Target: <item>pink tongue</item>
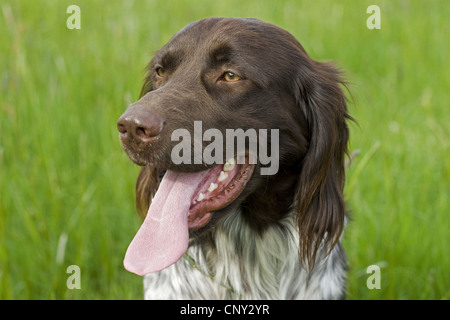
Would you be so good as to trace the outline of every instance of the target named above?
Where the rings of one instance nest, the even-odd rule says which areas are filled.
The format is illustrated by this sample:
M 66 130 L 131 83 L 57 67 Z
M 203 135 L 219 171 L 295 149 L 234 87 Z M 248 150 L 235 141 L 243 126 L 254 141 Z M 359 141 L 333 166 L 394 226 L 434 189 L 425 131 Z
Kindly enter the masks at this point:
M 125 269 L 140 276 L 153 272 L 159 271 L 169 266 L 178 261 L 187 250 L 189 238 L 188 222 L 187 218 L 193 195 L 197 188 L 209 171 L 208 170 L 195 173 L 181 173 L 168 170 L 165 174 L 154 197 L 146 217 L 141 227 L 130 244 L 125 255 L 124 264 Z

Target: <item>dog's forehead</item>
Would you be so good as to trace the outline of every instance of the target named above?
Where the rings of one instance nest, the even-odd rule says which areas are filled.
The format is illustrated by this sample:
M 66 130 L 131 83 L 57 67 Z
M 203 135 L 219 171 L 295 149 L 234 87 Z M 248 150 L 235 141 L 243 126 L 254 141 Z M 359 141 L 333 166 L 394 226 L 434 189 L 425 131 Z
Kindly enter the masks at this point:
M 241 35 L 247 31 L 255 30 L 264 26 L 269 26 L 271 25 L 260 20 L 249 18 L 221 18 L 213 17 L 211 18 L 207 18 L 190 23 L 178 32 L 174 37 L 187 35 L 191 40 L 200 41 L 210 40 L 215 37 L 220 36 L 228 36 L 232 37 L 237 35 Z
M 195 51 L 192 49 L 200 47 L 203 49 L 221 45 L 224 43 L 229 43 L 241 39 L 247 35 L 247 37 L 254 37 L 257 35 L 252 34 L 251 30 L 255 28 L 255 24 L 264 24 L 263 22 L 255 19 L 227 18 L 207 18 L 202 20 L 196 21 L 189 24 L 176 33 L 162 49 L 164 51 L 179 50 L 180 48 L 184 48 L 191 52 Z
M 175 55 L 180 56 L 187 54 L 192 55 L 196 55 L 208 53 L 212 55 L 223 53 L 225 48 L 238 52 L 244 56 L 248 54 L 255 55 L 258 59 L 275 51 L 284 52 L 287 46 L 302 48 L 295 38 L 288 32 L 276 26 L 257 19 L 249 18 L 218 18 L 214 17 L 204 19 L 190 23 L 173 36 L 169 42 L 157 53 L 160 58 L 167 55 L 171 56 Z

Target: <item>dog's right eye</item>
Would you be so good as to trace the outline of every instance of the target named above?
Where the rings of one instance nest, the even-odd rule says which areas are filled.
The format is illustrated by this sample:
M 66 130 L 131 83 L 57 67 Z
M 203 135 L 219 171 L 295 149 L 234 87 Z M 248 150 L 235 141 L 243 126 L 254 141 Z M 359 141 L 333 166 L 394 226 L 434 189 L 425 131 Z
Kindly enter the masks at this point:
M 165 70 L 161 67 L 157 67 L 155 70 L 156 74 L 160 77 L 164 77 L 165 75 Z
M 234 73 L 227 71 L 229 72 L 225 72 L 223 76 L 222 76 L 225 81 L 228 82 L 236 82 L 241 80 L 241 77 L 240 77 Z

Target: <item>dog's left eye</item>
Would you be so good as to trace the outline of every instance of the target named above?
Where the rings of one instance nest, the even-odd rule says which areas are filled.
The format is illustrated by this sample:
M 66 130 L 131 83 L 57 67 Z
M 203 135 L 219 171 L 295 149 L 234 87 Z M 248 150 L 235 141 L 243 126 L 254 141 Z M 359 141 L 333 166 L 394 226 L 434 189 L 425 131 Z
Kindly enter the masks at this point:
M 234 73 L 232 72 L 226 72 L 225 74 L 224 72 L 223 78 L 225 81 L 230 82 L 235 82 L 241 80 L 241 77 L 240 77 Z
M 165 70 L 161 67 L 157 67 L 155 70 L 157 75 L 160 77 L 164 77 L 165 75 Z

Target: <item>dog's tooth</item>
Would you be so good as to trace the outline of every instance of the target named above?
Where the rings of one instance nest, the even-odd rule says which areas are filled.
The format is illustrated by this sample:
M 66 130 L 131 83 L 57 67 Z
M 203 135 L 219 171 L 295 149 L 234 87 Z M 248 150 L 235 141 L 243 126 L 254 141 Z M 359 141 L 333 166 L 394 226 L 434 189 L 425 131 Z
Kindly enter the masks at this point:
M 209 187 L 208 190 L 210 192 L 214 191 L 218 186 L 219 185 L 212 182 Z
M 221 171 L 219 175 L 218 180 L 220 182 L 224 180 L 228 177 L 228 173 L 227 173 L 223 171 Z
M 233 158 L 229 158 L 231 159 L 227 160 L 223 167 L 223 170 L 226 171 L 230 171 L 234 169 L 235 165 L 235 159 Z
M 198 202 L 203 200 L 205 197 L 206 196 L 202 193 L 199 193 L 197 200 Z

